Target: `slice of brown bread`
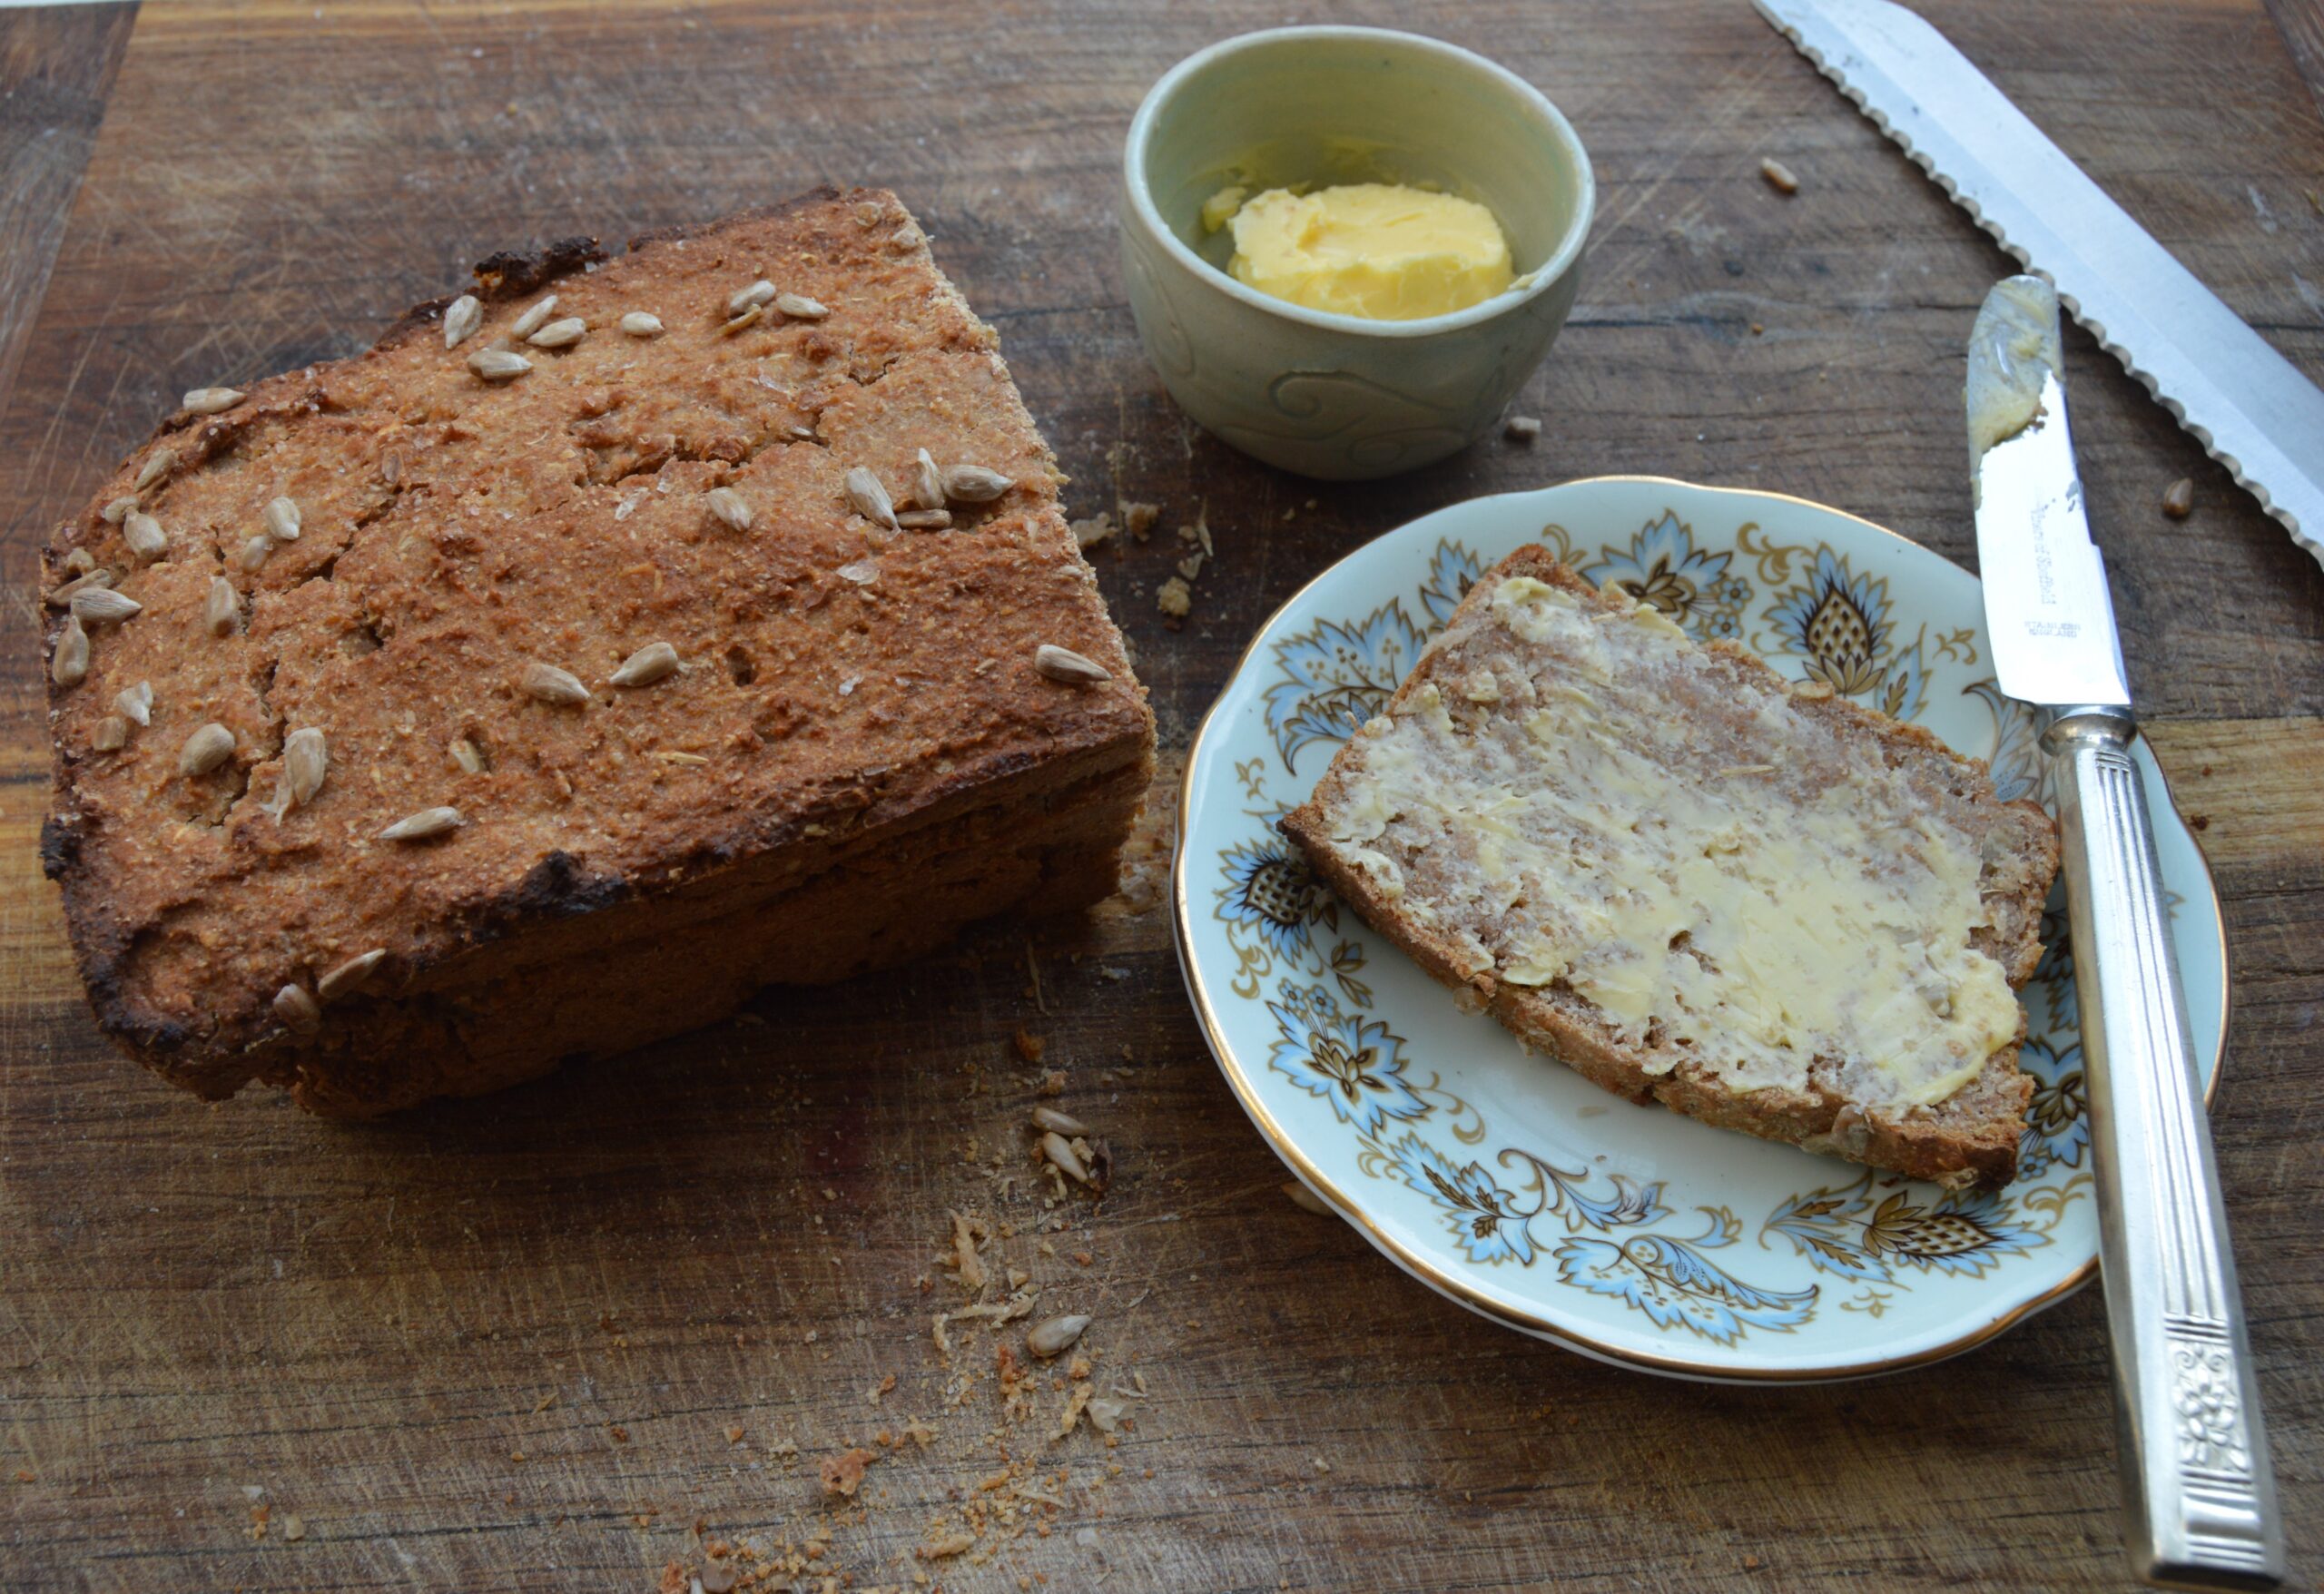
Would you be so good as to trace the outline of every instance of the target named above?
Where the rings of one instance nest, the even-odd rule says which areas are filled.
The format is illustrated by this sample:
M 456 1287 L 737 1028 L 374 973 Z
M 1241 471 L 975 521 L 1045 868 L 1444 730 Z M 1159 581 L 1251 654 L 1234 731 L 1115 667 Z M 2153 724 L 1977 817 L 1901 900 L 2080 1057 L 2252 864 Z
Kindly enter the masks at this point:
M 1595 589 L 1541 547 L 1526 547 L 1480 579 L 1384 710 L 1337 753 L 1314 793 L 1281 827 L 1365 921 L 1517 1034 L 1612 1092 L 1732 1128 L 1954 1186 L 2005 1184 L 2014 1175 L 2030 1084 L 2016 1063 L 2024 1018 L 2014 995 L 2039 961 L 2039 917 L 2059 860 L 2053 825 L 2036 802 L 1998 801 L 1984 764 L 1815 684 L 1789 687 L 1758 660 L 1722 642 L 1701 646 L 1625 592 Z
M 822 191 L 771 209 L 642 238 L 615 259 L 582 241 L 479 266 L 475 298 L 419 306 L 358 357 L 274 376 L 171 417 L 49 546 L 50 589 L 93 566 L 119 595 L 76 625 L 60 592 L 48 608 L 56 786 L 43 845 L 100 1025 L 120 1046 L 176 1084 L 215 1097 L 258 1078 L 334 1116 L 370 1115 L 441 1094 L 472 1094 L 722 1018 L 766 982 L 828 981 L 911 958 L 991 913 L 1071 909 L 1102 898 L 1151 771 L 1153 718 L 1058 502 L 1059 477 L 986 327 L 937 268 L 921 229 L 890 192 Z M 909 511 L 908 490 L 950 498 L 949 529 L 894 528 L 850 477 L 865 470 Z M 996 473 L 950 494 L 917 484 L 917 458 Z M 326 748 L 321 782 L 288 807 L 302 732 Z M 1103 678 L 1040 668 L 1045 644 L 1086 655 Z M 399 822 L 442 808 L 459 822 L 418 836 Z

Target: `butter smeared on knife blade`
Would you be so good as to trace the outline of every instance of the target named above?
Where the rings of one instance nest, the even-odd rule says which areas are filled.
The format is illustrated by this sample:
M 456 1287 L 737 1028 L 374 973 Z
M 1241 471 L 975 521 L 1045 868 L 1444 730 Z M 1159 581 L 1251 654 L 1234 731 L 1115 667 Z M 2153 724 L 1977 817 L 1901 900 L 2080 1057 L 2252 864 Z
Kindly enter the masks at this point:
M 2036 705 L 2127 707 L 2130 701 L 2102 561 L 2089 535 L 2067 419 L 2056 293 L 2040 278 L 2015 275 L 1994 286 L 1982 307 L 1969 342 L 1965 401 L 1974 481 L 1980 575 L 1996 677 L 2004 694 Z
M 2014 258 L 2055 282 L 2060 300 L 2312 556 L 2324 560 L 2324 393 L 2198 280 L 2070 160 L 1937 31 L 1914 13 L 1887 0 L 1753 0 L 1758 10 Z

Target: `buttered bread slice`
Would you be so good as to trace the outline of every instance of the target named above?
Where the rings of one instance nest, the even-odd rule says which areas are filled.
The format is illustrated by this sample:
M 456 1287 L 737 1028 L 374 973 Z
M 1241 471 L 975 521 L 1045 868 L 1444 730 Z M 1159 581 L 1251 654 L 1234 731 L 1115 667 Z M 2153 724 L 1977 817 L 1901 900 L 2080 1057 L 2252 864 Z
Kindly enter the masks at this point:
M 1481 579 L 1385 709 L 1341 750 L 1309 801 L 1282 826 L 1360 915 L 1445 982 L 1474 994 L 1510 1029 L 1607 1088 L 1718 1125 L 1951 1185 L 2006 1183 L 2014 1175 L 2030 1084 L 2016 1064 L 2025 1019 L 2014 994 L 2038 962 L 2040 912 L 2059 861 L 2053 822 L 2035 802 L 1998 801 L 1984 764 L 1814 684 L 1790 685 L 1728 644 L 1697 644 L 1651 606 L 1591 586 L 1538 546 L 1521 550 Z

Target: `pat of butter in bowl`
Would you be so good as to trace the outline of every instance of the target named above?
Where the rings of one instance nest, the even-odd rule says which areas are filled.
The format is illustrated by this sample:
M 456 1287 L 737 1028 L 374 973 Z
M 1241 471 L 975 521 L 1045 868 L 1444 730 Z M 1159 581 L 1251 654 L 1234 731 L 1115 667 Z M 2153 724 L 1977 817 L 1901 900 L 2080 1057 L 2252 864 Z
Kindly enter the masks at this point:
M 1270 296 L 1313 309 L 1368 320 L 1405 320 L 1446 314 L 1473 306 L 1507 290 L 1514 280 L 1508 242 L 1492 212 L 1476 202 L 1398 184 L 1361 183 L 1329 187 L 1304 194 L 1276 187 L 1246 199 L 1243 188 L 1224 189 L 1203 206 L 1206 229 L 1231 226 L 1235 250 L 1227 270 L 1239 280 Z

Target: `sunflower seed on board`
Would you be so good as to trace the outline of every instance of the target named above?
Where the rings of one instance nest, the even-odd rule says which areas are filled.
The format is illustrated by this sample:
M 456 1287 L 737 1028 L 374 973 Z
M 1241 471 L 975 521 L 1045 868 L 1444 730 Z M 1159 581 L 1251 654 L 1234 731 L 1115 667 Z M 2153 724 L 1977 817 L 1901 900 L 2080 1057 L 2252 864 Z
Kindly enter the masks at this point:
M 244 391 L 228 387 L 205 387 L 190 390 L 183 396 L 182 408 L 189 412 L 199 415 L 209 415 L 222 412 L 240 402 L 245 396 Z
M 896 518 L 899 528 L 906 530 L 948 530 L 953 524 L 950 513 L 943 509 L 915 509 L 898 512 Z
M 142 466 L 133 484 L 135 489 L 141 492 L 168 474 L 175 466 L 178 458 L 173 449 L 163 448 L 154 451 Z
M 705 494 L 705 504 L 711 514 L 729 528 L 738 532 L 748 531 L 753 524 L 754 515 L 750 504 L 732 487 L 719 487 Z
M 527 372 L 533 368 L 531 362 L 522 356 L 508 350 L 487 349 L 479 350 L 470 356 L 467 362 L 469 368 L 479 379 L 488 381 L 503 381 L 512 379 Z
M 87 675 L 92 646 L 78 613 L 68 613 L 54 646 L 50 671 L 53 681 L 59 686 L 69 687 L 79 684 Z
M 327 742 L 323 732 L 311 726 L 292 731 L 283 744 L 281 772 L 278 782 L 276 819 L 291 809 L 310 804 L 325 784 L 329 767 Z
M 659 682 L 678 670 L 680 662 L 675 648 L 667 642 L 655 642 L 631 654 L 609 679 L 614 685 L 624 687 L 641 687 Z
M 981 466 L 962 465 L 951 467 L 944 473 L 943 490 L 949 499 L 968 503 L 980 504 L 996 500 L 1015 485 L 1014 479 Z
M 1088 1134 L 1088 1127 L 1071 1116 L 1044 1106 L 1036 1106 L 1031 1111 L 1030 1121 L 1037 1128 L 1069 1136 Z
M 854 467 L 847 472 L 844 480 L 845 495 L 852 508 L 863 517 L 891 530 L 901 530 L 889 493 L 873 472 L 864 467 Z
M 238 592 L 231 581 L 222 576 L 213 577 L 205 598 L 203 615 L 204 627 L 212 637 L 223 637 L 231 634 L 238 628 L 241 618 L 241 605 Z
M 105 523 L 117 526 L 122 524 L 129 514 L 138 508 L 140 501 L 133 496 L 123 496 L 109 502 L 101 513 L 101 517 Z
M 117 752 L 127 743 L 129 724 L 126 719 L 117 714 L 107 716 L 101 720 L 92 737 L 92 747 L 98 752 Z
M 552 321 L 529 335 L 526 340 L 529 345 L 548 349 L 568 347 L 581 340 L 587 330 L 586 320 L 577 317 L 567 317 Z
M 149 563 L 159 558 L 167 552 L 170 539 L 156 518 L 141 511 L 133 511 L 126 517 L 123 525 L 123 537 L 132 553 L 141 560 Z
M 1035 1325 L 1026 1333 L 1026 1345 L 1035 1356 L 1045 1360 L 1055 1357 L 1075 1345 L 1092 1321 L 1087 1314 L 1063 1314 L 1048 1319 Z
M 448 349 L 452 349 L 473 334 L 482 324 L 482 311 L 480 302 L 474 295 L 461 295 L 446 309 L 443 320 L 444 346 Z
M 943 509 L 946 506 L 943 474 L 928 450 L 924 448 L 918 450 L 910 478 L 910 495 L 911 502 L 926 510 Z
M 409 841 L 430 839 L 461 827 L 466 821 L 458 809 L 448 806 L 436 806 L 418 811 L 379 831 L 378 840 L 395 841 Z
M 1044 1133 L 1039 1144 L 1044 1158 L 1078 1183 L 1088 1185 L 1090 1181 L 1090 1172 L 1067 1138 L 1055 1131 Z
M 723 324 L 721 330 L 723 335 L 731 337 L 759 322 L 763 317 L 763 306 L 753 305 Z
M 751 310 L 762 307 L 777 298 L 777 290 L 771 280 L 761 279 L 734 292 L 727 302 L 727 315 L 737 318 Z
M 1056 645 L 1044 644 L 1037 649 L 1034 662 L 1037 672 L 1050 679 L 1069 684 L 1083 685 L 1101 684 L 1112 678 L 1108 671 L 1078 653 Z
M 201 726 L 189 735 L 182 746 L 179 761 L 180 774 L 192 777 L 209 773 L 225 762 L 234 750 L 235 739 L 231 731 L 220 723 L 211 722 Z
M 302 1036 L 311 1036 L 319 1031 L 322 1021 L 321 1008 L 314 997 L 300 985 L 293 983 L 283 986 L 272 999 L 272 1009 L 279 1020 L 293 1032 Z
M 557 296 L 552 293 L 537 301 L 520 313 L 510 328 L 510 336 L 520 339 L 528 339 L 547 321 L 555 310 L 557 303 Z
M 1787 165 L 1772 158 L 1763 158 L 1759 164 L 1759 172 L 1765 182 L 1777 192 L 1787 196 L 1796 193 L 1800 186 L 1797 177 Z
M 790 319 L 812 321 L 824 319 L 830 312 L 826 306 L 808 296 L 789 292 L 777 294 L 773 300 L 774 308 Z
M 123 594 L 106 586 L 92 585 L 75 592 L 70 601 L 71 612 L 83 622 L 100 624 L 124 621 L 141 613 L 143 605 Z
M 287 496 L 278 496 L 268 503 L 262 512 L 261 520 L 267 534 L 277 541 L 297 541 L 301 535 L 303 517 L 300 507 L 295 500 Z
M 244 545 L 238 556 L 238 564 L 242 570 L 254 572 L 263 565 L 274 546 L 272 539 L 263 534 L 252 536 Z
M 115 712 L 140 726 L 150 726 L 153 693 L 150 681 L 142 681 L 135 685 L 119 692 L 113 702 Z
M 316 994 L 321 1000 L 330 1001 L 359 989 L 386 958 L 386 950 L 382 948 L 369 950 L 337 966 L 320 977 L 317 982 Z
M 650 339 L 661 336 L 665 330 L 659 317 L 649 312 L 633 311 L 623 314 L 619 321 L 620 330 L 628 336 L 640 339 Z
M 527 664 L 521 684 L 524 691 L 537 701 L 557 705 L 572 705 L 588 703 L 592 693 L 580 679 L 566 670 L 538 662 Z

